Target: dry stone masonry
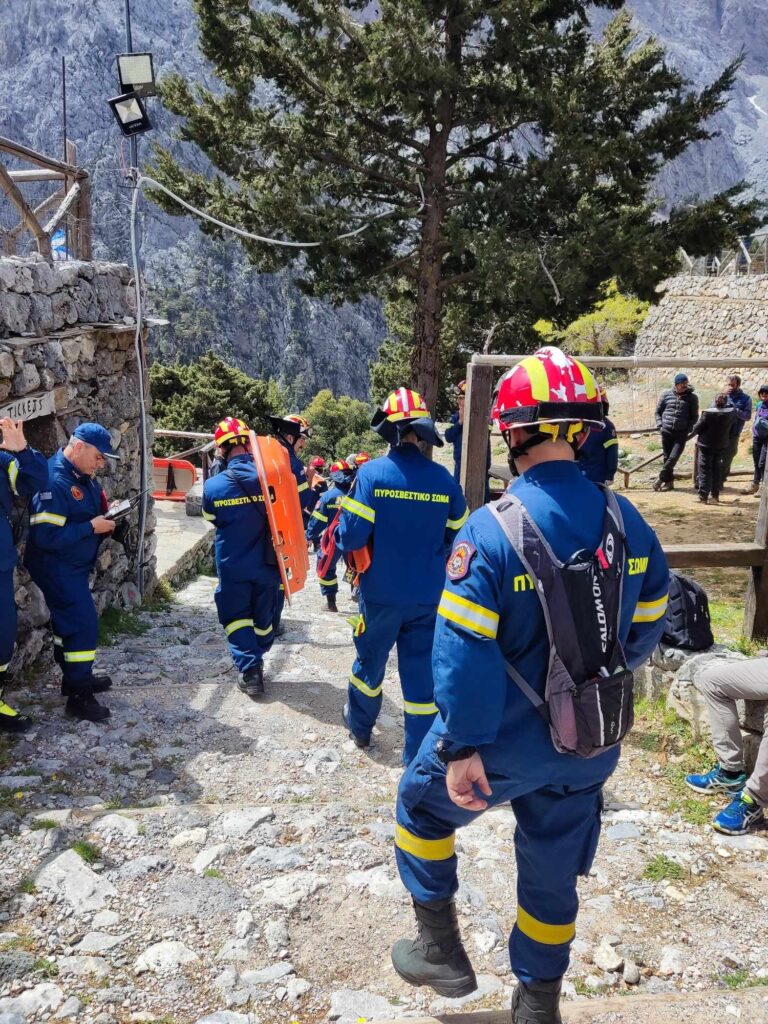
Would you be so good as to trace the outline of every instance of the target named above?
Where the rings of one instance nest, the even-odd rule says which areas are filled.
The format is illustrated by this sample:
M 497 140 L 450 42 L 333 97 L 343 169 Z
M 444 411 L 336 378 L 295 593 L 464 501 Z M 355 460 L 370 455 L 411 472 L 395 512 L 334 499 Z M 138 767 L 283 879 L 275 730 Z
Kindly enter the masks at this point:
M 98 421 L 108 428 L 122 460 L 105 470 L 104 482 L 108 497 L 123 497 L 139 485 L 139 408 L 138 375 L 134 346 L 134 299 L 129 268 L 117 264 L 72 262 L 48 264 L 40 258 L 0 258 L 0 415 L 25 419 L 28 442 L 49 456 L 62 446 L 75 426 L 82 421 Z M 17 572 L 17 600 L 20 610 L 20 640 L 13 666 L 18 669 L 49 647 L 45 626 L 48 616 L 43 597 L 21 568 Z M 127 605 L 134 597 L 135 572 L 121 546 L 110 540 L 102 546 L 93 587 L 99 612 L 116 600 Z M 146 548 L 150 563 L 144 572 L 150 581 L 154 565 L 153 517 L 150 512 Z

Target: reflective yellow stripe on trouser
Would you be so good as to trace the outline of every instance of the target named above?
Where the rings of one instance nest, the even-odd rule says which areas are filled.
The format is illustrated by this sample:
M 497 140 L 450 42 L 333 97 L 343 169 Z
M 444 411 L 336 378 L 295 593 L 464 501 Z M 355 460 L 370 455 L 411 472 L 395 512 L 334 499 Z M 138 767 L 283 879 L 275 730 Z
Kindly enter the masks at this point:
M 415 715 L 432 715 L 437 714 L 438 708 L 434 702 L 424 703 L 417 703 L 404 700 L 404 710 L 406 714 Z
M 234 632 L 240 629 L 248 627 L 254 628 L 254 623 L 253 619 L 239 619 L 230 623 L 225 626 L 225 635 L 228 637 Z
M 532 940 L 545 945 L 559 945 L 571 942 L 576 934 L 576 923 L 572 922 L 564 925 L 553 925 L 542 922 L 532 916 L 520 906 L 518 906 L 516 925 L 520 932 Z
M 85 663 L 95 661 L 96 650 L 91 650 L 89 651 L 65 651 L 63 655 L 64 661 L 67 663 Z
M 455 832 L 445 837 L 436 839 L 426 839 L 418 837 L 397 823 L 395 830 L 395 844 L 399 849 L 420 859 L 433 861 L 446 860 L 455 855 Z
M 382 691 L 382 684 L 375 688 L 369 687 L 365 682 L 353 674 L 350 674 L 349 679 L 350 684 L 366 696 L 371 698 L 375 698 L 381 695 Z

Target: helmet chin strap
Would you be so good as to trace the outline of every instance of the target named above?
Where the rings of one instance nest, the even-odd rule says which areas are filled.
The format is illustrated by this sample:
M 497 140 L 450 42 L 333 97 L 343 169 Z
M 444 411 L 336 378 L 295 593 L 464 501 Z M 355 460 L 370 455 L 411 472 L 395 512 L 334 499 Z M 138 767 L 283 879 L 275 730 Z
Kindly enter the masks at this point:
M 528 438 L 520 444 L 513 446 L 509 444 L 509 437 L 512 431 L 504 431 L 504 438 L 509 448 L 508 461 L 510 470 L 515 477 L 520 475 L 515 463 L 516 459 L 524 455 L 533 448 L 548 441 L 564 440 L 569 444 L 578 459 L 580 446 L 575 438 L 579 435 L 560 437 L 559 432 L 555 435 L 539 431 Z M 570 428 L 567 435 L 571 435 Z

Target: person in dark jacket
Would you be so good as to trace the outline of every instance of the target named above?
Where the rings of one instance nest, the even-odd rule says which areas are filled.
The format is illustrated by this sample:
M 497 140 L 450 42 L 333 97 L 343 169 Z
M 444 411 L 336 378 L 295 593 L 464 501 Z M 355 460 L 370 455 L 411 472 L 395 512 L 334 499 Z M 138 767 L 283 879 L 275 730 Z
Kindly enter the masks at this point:
M 750 495 L 758 493 L 764 477 L 766 458 L 768 451 L 768 385 L 762 385 L 758 391 L 758 403 L 755 409 L 754 420 L 752 431 L 752 452 L 754 467 L 754 476 L 752 484 L 741 492 L 746 495 Z
M 726 394 L 728 406 L 734 408 L 734 415 L 731 434 L 728 447 L 723 458 L 723 483 L 730 474 L 732 462 L 737 455 L 740 437 L 746 423 L 750 420 L 752 413 L 752 398 L 742 390 L 741 385 L 742 381 L 740 375 L 734 374 L 729 377 L 729 381 L 724 393 Z
M 679 373 L 674 377 L 673 388 L 663 393 L 656 408 L 656 424 L 661 433 L 664 462 L 657 480 L 653 486 L 654 490 L 672 490 L 674 486 L 673 480 L 674 468 L 682 454 L 688 437 L 699 416 L 699 401 L 685 373 Z
M 697 471 L 699 500 L 703 503 L 719 504 L 719 494 L 723 482 L 724 462 L 732 434 L 735 411 L 728 403 L 728 395 L 722 392 L 714 400 L 713 407 L 703 411 L 691 434 L 697 438 Z

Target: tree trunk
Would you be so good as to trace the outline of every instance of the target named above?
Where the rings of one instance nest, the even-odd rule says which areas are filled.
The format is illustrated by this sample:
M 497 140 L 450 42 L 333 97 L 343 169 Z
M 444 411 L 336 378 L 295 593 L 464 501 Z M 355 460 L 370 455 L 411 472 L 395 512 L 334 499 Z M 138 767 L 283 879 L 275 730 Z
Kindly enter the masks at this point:
M 414 338 L 413 376 L 415 389 L 423 396 L 430 411 L 434 415 L 436 410 L 440 365 L 440 345 L 442 302 L 442 294 L 440 289 L 441 269 L 441 254 L 423 237 L 419 263 L 417 297 L 415 315 Z M 439 225 L 435 225 L 436 230 L 439 234 Z

